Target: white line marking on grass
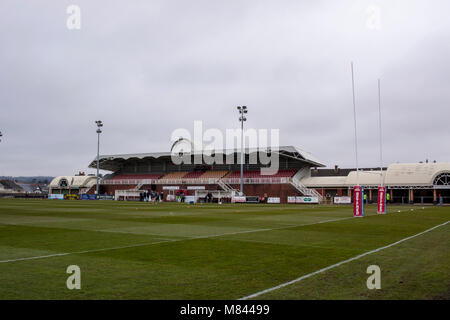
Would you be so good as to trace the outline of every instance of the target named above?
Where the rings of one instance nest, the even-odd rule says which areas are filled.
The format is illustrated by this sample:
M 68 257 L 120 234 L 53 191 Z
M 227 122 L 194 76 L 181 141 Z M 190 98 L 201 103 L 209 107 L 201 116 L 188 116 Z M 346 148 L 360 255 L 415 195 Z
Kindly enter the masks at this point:
M 246 300 L 257 297 L 264 294 L 290 285 L 320 273 L 322 273 L 336 267 L 340 266 L 349 262 L 357 260 L 363 257 L 380 251 L 391 247 L 411 239 L 424 234 L 449 223 L 450 221 L 437 225 L 424 231 L 390 244 L 367 252 L 359 255 L 340 262 L 329 266 L 308 274 L 302 276 L 296 279 L 290 281 L 271 288 L 267 289 L 261 291 L 244 297 L 238 300 Z
M 170 239 L 156 242 L 136 244 L 124 246 L 81 251 L 73 252 L 61 253 L 39 256 L 19 258 L 16 259 L 0 260 L 0 263 L 6 263 L 20 261 L 33 260 L 40 259 L 78 254 L 90 253 L 122 249 L 153 245 L 158 244 L 177 242 L 193 240 L 200 239 L 205 239 L 219 237 L 224 236 L 258 232 L 279 230 L 292 228 L 319 224 L 336 221 L 344 220 L 348 219 L 352 219 L 354 217 L 346 217 L 348 218 L 343 218 L 327 220 L 313 223 L 297 225 L 286 226 L 275 228 L 258 229 L 234 232 L 212 235 L 200 236 L 187 238 L 177 239 Z
M 145 236 L 156 236 L 155 239 L 162 240 L 176 240 L 171 238 L 166 237 L 162 237 L 164 236 L 164 234 L 148 233 L 137 232 L 127 231 L 122 231 L 107 229 L 89 230 L 89 229 L 85 231 L 89 231 L 100 232 L 111 233 L 130 234 Z M 83 230 L 84 232 L 84 229 L 76 229 L 79 230 Z
M 0 261 L 0 263 L 5 263 L 19 261 L 29 260 L 40 259 L 51 257 L 62 256 L 69 254 L 67 253 L 62 253 L 58 254 L 54 254 L 41 256 L 29 257 L 13 259 L 5 260 Z
M 149 243 L 136 244 L 124 246 L 108 248 L 97 249 L 81 251 L 74 252 L 60 253 L 40 256 L 28 257 L 13 259 L 5 260 L 1 260 L 0 263 L 4 263 L 20 261 L 32 260 L 48 258 L 55 257 L 71 255 L 76 254 L 92 253 L 96 252 L 100 252 L 104 251 L 121 249 L 137 247 L 142 246 L 148 246 L 148 245 L 164 243 L 179 241 L 180 240 L 163 240 L 165 241 L 161 241 Z

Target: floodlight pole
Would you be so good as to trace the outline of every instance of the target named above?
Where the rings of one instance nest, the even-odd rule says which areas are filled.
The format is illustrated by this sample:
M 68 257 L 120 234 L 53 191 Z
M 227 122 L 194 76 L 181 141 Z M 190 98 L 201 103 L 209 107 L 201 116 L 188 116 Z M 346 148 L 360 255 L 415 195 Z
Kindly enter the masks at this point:
M 242 197 L 243 193 L 243 171 L 244 153 L 244 149 L 243 142 L 244 144 L 243 129 L 243 123 L 242 116 L 240 121 L 241 123 L 241 155 L 240 174 L 240 194 Z
M 1 131 L 0 132 L 0 143 L 2 140 L 1 139 L 3 135 Z
M 238 106 L 237 108 L 239 111 L 240 116 L 239 120 L 241 123 L 241 152 L 240 171 L 240 196 L 244 195 L 243 194 L 243 174 L 244 154 L 244 138 L 243 127 L 243 123 L 247 120 L 245 116 L 244 116 L 248 111 L 246 106 Z
M 99 157 L 100 139 L 101 129 L 100 129 L 103 125 L 102 121 L 99 120 L 94 122 L 97 124 L 97 131 L 96 131 L 98 135 L 97 152 L 97 171 L 96 188 L 96 194 L 98 198 L 99 190 Z

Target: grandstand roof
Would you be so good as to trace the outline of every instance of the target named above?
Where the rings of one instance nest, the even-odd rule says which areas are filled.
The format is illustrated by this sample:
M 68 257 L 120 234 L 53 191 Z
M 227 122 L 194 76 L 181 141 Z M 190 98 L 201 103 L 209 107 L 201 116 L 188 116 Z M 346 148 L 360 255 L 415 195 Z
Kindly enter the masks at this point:
M 369 171 L 359 171 L 359 178 L 356 171 L 354 171 L 350 172 L 348 176 L 346 178 L 346 184 L 352 186 L 357 185 L 359 180 L 359 184 L 366 186 L 376 186 L 380 185 L 380 171 L 376 170 L 373 170 Z M 383 172 L 383 177 L 384 179 L 385 172 Z
M 276 152 L 283 156 L 289 157 L 305 163 L 315 167 L 324 167 L 325 165 L 320 162 L 317 158 L 310 153 L 303 150 L 297 147 L 291 146 L 282 146 L 277 149 L 273 147 L 271 148 L 245 148 L 244 150 L 245 154 L 249 154 L 257 152 Z M 165 158 L 169 159 L 172 155 L 172 152 L 157 152 L 153 153 L 122 154 L 112 155 L 100 155 L 100 168 L 105 170 L 116 171 L 120 162 L 132 159 L 136 159 L 140 160 L 145 159 L 160 159 Z M 226 149 L 212 152 L 216 154 L 220 154 L 228 155 L 235 153 L 239 155 L 240 151 L 239 147 L 234 149 Z M 201 150 L 190 153 L 185 152 L 185 155 L 193 154 L 191 155 L 200 154 L 206 151 L 211 152 L 211 150 Z M 88 166 L 92 168 L 96 168 L 97 160 L 96 157 Z
M 450 163 L 448 162 L 446 163 L 415 163 L 393 164 L 389 166 L 386 175 L 385 179 L 385 183 L 389 185 L 405 186 L 406 185 L 429 186 L 433 185 L 434 180 L 439 174 L 446 173 L 450 173 Z
M 94 176 L 58 176 L 60 177 L 56 177 L 50 182 L 49 187 L 52 188 L 78 188 L 89 187 L 96 183 L 96 177 Z M 61 181 L 63 181 L 64 179 L 67 184 L 67 186 L 61 185 Z
M 380 183 L 380 171 L 359 171 L 359 175 L 358 179 L 357 176 L 356 171 L 352 171 L 346 176 L 321 176 L 309 177 L 302 180 L 302 183 L 309 187 L 334 187 L 353 186 L 357 185 L 357 181 L 359 179 L 359 184 L 365 186 L 378 186 Z M 383 176 L 386 174 L 383 172 Z
M 311 188 L 332 187 L 340 187 L 347 186 L 346 181 L 347 177 L 345 176 L 319 176 L 315 177 L 311 177 L 303 178 L 301 181 L 304 185 Z
M 391 164 L 387 169 L 383 171 L 383 184 L 387 186 L 396 187 L 432 187 L 437 176 L 443 173 L 450 173 L 450 163 L 405 163 L 401 164 Z M 346 176 L 318 176 L 304 177 L 301 181 L 306 187 L 351 187 L 357 184 L 356 171 L 352 171 Z M 377 186 L 380 182 L 380 171 L 376 170 L 367 170 L 363 171 L 359 171 L 359 184 L 365 186 Z
M 0 184 L 4 187 L 2 188 L 6 190 L 23 191 L 23 190 L 15 181 L 11 180 L 3 179 L 5 180 L 0 180 Z
M 34 192 L 38 190 L 38 186 L 37 184 L 21 183 L 16 183 L 24 190 L 22 191 L 31 193 Z

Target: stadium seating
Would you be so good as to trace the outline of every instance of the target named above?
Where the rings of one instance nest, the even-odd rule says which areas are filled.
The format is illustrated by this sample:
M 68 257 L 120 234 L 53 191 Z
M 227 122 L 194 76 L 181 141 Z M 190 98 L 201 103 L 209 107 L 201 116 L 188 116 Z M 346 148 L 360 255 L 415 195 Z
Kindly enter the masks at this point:
M 134 180 L 157 179 L 216 179 L 225 178 L 240 178 L 240 171 L 235 171 L 229 172 L 225 170 L 219 171 L 190 171 L 192 172 L 183 171 L 171 172 L 164 175 L 162 174 L 118 174 L 109 180 Z M 244 178 L 275 178 L 292 177 L 296 172 L 296 170 L 289 169 L 289 170 L 284 169 L 279 171 L 274 175 L 261 175 L 261 172 L 258 170 L 252 170 L 244 171 Z
M 194 179 L 198 178 L 204 174 L 204 171 L 194 171 L 192 172 L 188 172 L 185 176 L 184 174 L 183 178 Z
M 246 178 L 271 178 L 288 177 L 292 177 L 296 172 L 296 170 L 290 169 L 286 169 L 282 170 L 278 170 L 277 174 L 271 175 L 262 175 L 260 171 L 258 170 L 243 171 L 243 177 Z M 227 178 L 240 178 L 240 171 L 234 171 L 232 172 L 225 177 Z
M 229 171 L 207 171 L 202 175 L 199 177 L 202 179 L 219 179 L 225 176 L 228 172 Z
M 182 171 L 178 172 L 171 172 L 159 178 L 162 179 L 180 179 L 184 177 L 188 172 L 186 171 Z

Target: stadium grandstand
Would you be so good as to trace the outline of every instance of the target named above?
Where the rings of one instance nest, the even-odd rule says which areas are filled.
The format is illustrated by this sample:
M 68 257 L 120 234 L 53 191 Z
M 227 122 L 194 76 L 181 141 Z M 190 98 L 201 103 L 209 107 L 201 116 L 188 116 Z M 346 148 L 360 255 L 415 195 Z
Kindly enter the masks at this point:
M 187 196 L 203 197 L 210 193 L 215 201 L 231 201 L 232 197 L 238 195 L 240 180 L 240 152 L 235 149 L 214 152 L 216 157 L 220 154 L 223 161 L 210 164 L 203 162 L 194 164 L 195 154 L 183 154 L 183 157 L 192 157 L 191 161 L 175 164 L 172 160 L 173 152 L 164 152 L 140 154 L 112 155 L 104 155 L 99 157 L 100 169 L 112 171 L 113 173 L 102 179 L 99 194 L 115 195 L 116 190 L 150 190 L 163 193 L 167 196 L 176 193 L 177 189 L 184 190 Z M 273 174 L 267 175 L 261 172 L 261 168 L 268 168 L 270 164 L 264 165 L 259 162 L 250 161 L 259 150 L 245 148 L 245 160 L 243 177 L 244 184 L 243 191 L 245 195 L 260 198 L 277 197 L 284 199 L 291 195 L 300 195 L 322 197 L 316 190 L 307 188 L 299 182 L 303 173 L 310 172 L 311 167 L 321 167 L 325 166 L 307 152 L 292 146 L 285 146 L 276 149 L 280 169 Z M 263 151 L 266 157 L 271 156 L 272 150 L 269 148 Z M 94 169 L 97 164 L 96 158 L 89 166 Z M 171 150 L 175 148 L 177 143 L 185 143 L 185 141 L 176 141 Z M 96 191 L 94 186 L 87 192 L 92 193 Z M 54 184 L 59 184 L 55 179 Z
M 13 178 L 4 179 L 0 179 L 0 197 L 23 198 L 47 198 L 48 191 L 47 184 L 41 181 L 30 182 L 26 182 L 23 180 L 34 180 L 26 177 L 21 177 L 17 179 Z
M 352 189 L 357 183 L 357 174 L 359 182 L 364 188 L 368 203 L 377 202 L 377 189 L 382 181 L 388 190 L 388 200 L 392 203 L 437 203 L 441 196 L 446 203 L 450 202 L 450 163 L 416 163 L 392 164 L 385 168 L 362 168 L 358 173 L 352 168 L 342 168 L 326 169 L 322 163 L 309 153 L 292 146 L 283 146 L 274 151 L 269 148 L 263 152 L 268 156 L 275 152 L 278 157 L 278 170 L 270 175 L 263 174 L 261 168 L 267 168 L 271 164 L 252 163 L 250 160 L 254 153 L 262 150 L 245 149 L 243 180 L 243 192 L 245 196 L 255 198 L 259 201 L 265 201 L 269 198 L 278 199 L 280 203 L 288 203 L 288 197 L 304 196 L 317 198 L 318 202 L 333 203 L 334 197 L 352 197 Z M 100 179 L 99 194 L 104 195 L 116 196 L 118 192 L 127 191 L 137 194 L 142 191 L 152 191 L 164 194 L 164 200 L 170 200 L 167 196 L 176 194 L 180 189 L 186 195 L 200 199 L 211 193 L 213 201 L 231 201 L 233 197 L 238 196 L 240 187 L 240 151 L 235 149 L 214 152 L 220 155 L 223 162 L 208 164 L 204 162 L 195 164 L 191 161 L 175 164 L 172 160 L 172 152 L 133 154 L 103 155 L 99 157 L 100 169 L 112 172 Z M 66 176 L 55 178 L 50 185 L 50 193 L 95 194 L 96 184 L 96 176 Z M 96 168 L 98 159 L 94 159 L 88 167 Z M 184 153 L 185 158 L 194 158 L 195 154 Z
M 363 186 L 368 197 L 368 202 L 373 202 L 377 200 L 377 189 L 380 185 L 380 172 L 382 172 L 382 184 L 388 188 L 389 196 L 389 202 L 394 203 L 437 203 L 442 196 L 444 202 L 450 203 L 450 163 L 396 163 L 388 166 L 381 171 L 380 168 L 371 168 L 361 169 L 358 173 L 359 183 Z M 311 175 L 301 180 L 306 187 L 315 189 L 323 195 L 325 199 L 331 199 L 336 196 L 351 196 L 351 190 L 357 183 L 357 173 L 355 169 L 342 169 L 336 166 L 334 169 L 321 169 L 315 168 L 311 171 Z
M 49 190 L 49 194 L 81 194 L 88 193 L 91 188 L 96 185 L 96 177 L 91 175 L 79 175 L 75 176 L 60 176 L 53 179 L 48 186 Z
M 7 192 L 11 193 L 23 192 L 23 188 L 18 184 L 14 181 L 12 180 L 2 179 L 4 180 L 0 180 L 0 192 Z

